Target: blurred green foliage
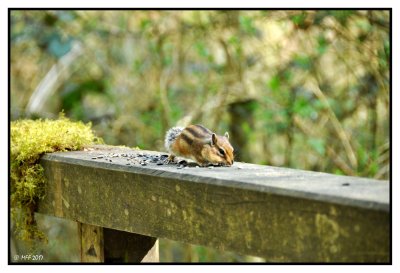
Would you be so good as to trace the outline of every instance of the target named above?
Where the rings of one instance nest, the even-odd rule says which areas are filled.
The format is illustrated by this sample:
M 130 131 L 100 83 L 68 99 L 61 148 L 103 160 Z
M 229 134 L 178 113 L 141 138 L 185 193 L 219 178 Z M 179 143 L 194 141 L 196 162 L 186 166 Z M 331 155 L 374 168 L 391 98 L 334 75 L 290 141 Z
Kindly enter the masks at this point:
M 382 179 L 389 179 L 389 150 L 390 61 L 389 10 L 347 10 L 185 11 L 76 11 L 70 10 L 26 11 L 11 11 L 11 119 L 33 115 L 28 110 L 29 101 L 39 93 L 48 91 L 41 83 L 53 66 L 66 60 L 77 43 L 83 48 L 80 54 L 66 69 L 66 76 L 58 70 L 57 88 L 42 98 L 43 106 L 33 114 L 40 117 L 55 117 L 63 108 L 69 118 L 93 122 L 93 130 L 109 144 L 119 144 L 153 150 L 163 150 L 163 134 L 170 126 L 200 123 L 220 133 L 229 131 L 238 159 L 255 163 Z M 209 253 L 215 250 L 163 241 L 161 249 L 161 260 L 202 261 L 206 257 L 215 261 L 248 259 Z

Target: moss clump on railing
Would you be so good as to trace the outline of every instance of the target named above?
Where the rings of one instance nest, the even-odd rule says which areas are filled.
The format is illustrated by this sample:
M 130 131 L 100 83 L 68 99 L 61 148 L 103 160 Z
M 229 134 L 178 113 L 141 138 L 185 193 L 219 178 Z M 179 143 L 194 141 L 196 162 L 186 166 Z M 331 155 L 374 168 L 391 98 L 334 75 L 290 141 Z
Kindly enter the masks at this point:
M 84 124 L 81 122 L 72 122 L 61 114 L 58 120 L 19 120 L 11 122 L 11 211 L 14 222 L 17 235 L 22 240 L 29 241 L 37 239 L 42 240 L 46 239 L 43 233 L 37 227 L 34 215 L 35 210 L 39 200 L 43 199 L 45 195 L 45 184 L 44 171 L 39 162 L 41 156 L 46 153 L 61 151 L 81 150 L 85 145 L 103 142 L 102 140 L 96 137 L 91 129 L 91 124 Z

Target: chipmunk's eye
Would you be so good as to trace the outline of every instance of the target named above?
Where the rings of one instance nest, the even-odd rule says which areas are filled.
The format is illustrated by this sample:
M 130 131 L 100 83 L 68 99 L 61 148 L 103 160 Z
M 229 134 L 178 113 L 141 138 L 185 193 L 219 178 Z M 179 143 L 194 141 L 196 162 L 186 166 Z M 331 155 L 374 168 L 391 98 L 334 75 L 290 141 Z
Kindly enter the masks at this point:
M 219 152 L 223 157 L 225 155 L 225 151 L 221 148 L 219 148 Z

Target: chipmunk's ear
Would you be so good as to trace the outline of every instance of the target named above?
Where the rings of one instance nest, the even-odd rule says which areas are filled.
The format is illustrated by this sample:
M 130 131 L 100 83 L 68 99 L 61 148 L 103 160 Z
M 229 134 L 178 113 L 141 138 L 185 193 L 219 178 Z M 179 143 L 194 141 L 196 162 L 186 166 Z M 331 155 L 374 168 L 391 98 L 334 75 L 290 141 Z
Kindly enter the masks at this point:
M 211 143 L 212 145 L 216 145 L 217 141 L 217 137 L 215 133 L 212 134 Z
M 225 132 L 224 136 L 228 139 L 229 139 L 229 133 L 227 132 Z

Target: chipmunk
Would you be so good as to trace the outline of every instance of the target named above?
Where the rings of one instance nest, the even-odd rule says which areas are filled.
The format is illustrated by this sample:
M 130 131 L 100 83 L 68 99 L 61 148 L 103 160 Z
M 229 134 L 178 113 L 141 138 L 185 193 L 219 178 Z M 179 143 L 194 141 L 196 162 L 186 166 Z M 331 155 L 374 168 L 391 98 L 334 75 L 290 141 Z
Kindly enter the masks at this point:
M 234 161 L 233 148 L 229 141 L 229 135 L 227 132 L 222 136 L 218 135 L 201 125 L 190 125 L 185 128 L 181 127 L 174 127 L 168 130 L 165 136 L 165 147 L 170 154 L 167 160 L 169 162 L 174 161 L 176 155 L 192 159 L 202 166 L 213 164 L 228 166 L 232 165 Z

